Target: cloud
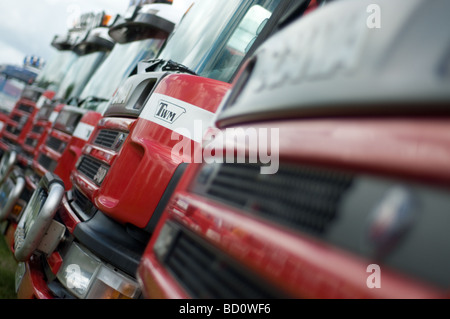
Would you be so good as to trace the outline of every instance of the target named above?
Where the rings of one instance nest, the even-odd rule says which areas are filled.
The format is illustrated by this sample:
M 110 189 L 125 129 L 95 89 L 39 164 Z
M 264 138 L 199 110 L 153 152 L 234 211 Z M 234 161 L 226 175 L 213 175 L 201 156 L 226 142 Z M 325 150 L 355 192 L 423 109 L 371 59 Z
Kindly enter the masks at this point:
M 0 64 L 5 63 L 13 64 L 15 65 L 19 65 L 23 64 L 24 55 L 22 51 L 18 50 L 7 43 L 0 41 Z
M 19 1 L 0 1 L 0 48 L 6 52 L 0 52 L 0 63 L 13 63 L 13 61 L 22 61 L 25 55 L 33 54 L 40 56 L 46 60 L 50 59 L 55 50 L 50 44 L 55 34 L 67 34 L 68 19 L 73 18 L 73 13 L 69 9 L 78 8 L 81 13 L 93 11 L 98 12 L 104 11 L 109 14 L 124 13 L 128 5 L 129 0 L 47 0 L 43 1 L 27 0 Z

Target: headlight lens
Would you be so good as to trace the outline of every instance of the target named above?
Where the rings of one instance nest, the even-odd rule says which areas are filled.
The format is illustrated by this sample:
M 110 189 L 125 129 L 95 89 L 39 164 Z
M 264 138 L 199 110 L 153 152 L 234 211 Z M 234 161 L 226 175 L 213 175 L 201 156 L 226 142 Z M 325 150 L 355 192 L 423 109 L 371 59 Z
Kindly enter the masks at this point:
M 87 293 L 90 281 L 94 275 L 96 270 L 100 264 L 100 261 L 84 252 L 79 246 L 74 244 L 71 247 L 64 259 L 63 263 L 57 274 L 57 277 L 63 285 L 79 298 L 84 298 Z
M 100 260 L 82 247 L 74 243 L 68 251 L 64 259 L 64 261 L 57 275 L 57 277 L 64 286 L 78 298 L 95 299 L 110 299 L 135 298 L 139 296 L 140 292 L 139 287 L 136 281 L 124 274 L 105 264 Z

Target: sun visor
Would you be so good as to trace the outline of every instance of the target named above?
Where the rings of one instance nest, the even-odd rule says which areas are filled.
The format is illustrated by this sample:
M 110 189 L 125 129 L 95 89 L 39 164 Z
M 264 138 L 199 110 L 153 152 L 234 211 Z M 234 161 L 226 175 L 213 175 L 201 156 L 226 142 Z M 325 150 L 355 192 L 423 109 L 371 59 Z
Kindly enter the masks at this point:
M 72 42 L 69 34 L 65 35 L 55 35 L 51 43 L 51 45 L 55 48 L 60 51 L 70 50 L 72 47 Z
M 109 28 L 105 27 L 99 27 L 92 30 L 90 30 L 86 37 L 81 41 L 74 45 L 73 50 L 77 55 L 85 55 L 93 52 L 104 51 L 109 51 L 113 48 L 115 43 L 113 39 L 108 35 Z
M 109 35 L 118 43 L 126 43 L 139 40 L 152 38 L 159 39 L 166 39 L 170 34 L 183 15 L 181 11 L 169 4 L 149 4 L 149 5 L 130 7 L 125 16 L 118 18 L 109 30 Z

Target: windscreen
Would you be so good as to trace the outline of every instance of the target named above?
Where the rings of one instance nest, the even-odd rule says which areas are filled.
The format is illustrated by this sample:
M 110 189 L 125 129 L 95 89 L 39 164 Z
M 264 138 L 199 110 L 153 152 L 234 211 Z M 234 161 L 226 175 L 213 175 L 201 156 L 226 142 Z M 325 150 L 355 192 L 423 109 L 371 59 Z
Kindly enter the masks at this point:
M 26 85 L 26 83 L 22 81 L 18 80 L 14 78 L 9 78 L 2 74 L 0 74 L 0 111 L 8 114 L 14 107 L 16 103 L 20 97 Z
M 229 82 L 245 55 L 274 10 L 281 0 L 268 0 L 254 1 L 232 0 L 227 1 L 215 0 L 202 0 L 195 2 L 169 39 L 166 46 L 161 52 L 158 58 L 175 61 L 186 66 L 201 76 Z
M 55 95 L 55 99 L 64 101 L 74 97 L 78 97 L 89 79 L 93 74 L 105 57 L 107 53 L 103 51 L 95 52 L 85 55 L 81 56 L 72 64 L 67 73 L 63 79 L 61 83 L 58 91 Z
M 66 74 L 68 70 L 72 64 L 77 59 L 77 55 L 71 51 L 57 51 L 53 57 L 40 73 L 36 79 L 35 85 L 46 90 L 57 91 L 62 80 Z
M 124 79 L 130 75 L 136 67 L 137 63 L 142 60 L 155 57 L 165 40 L 147 39 L 146 40 L 136 41 L 124 44 L 117 43 L 109 55 L 92 77 L 86 85 L 83 90 L 80 97 L 83 100 L 95 97 L 96 103 L 85 103 L 80 107 L 99 111 L 97 108 L 102 100 L 108 101 Z

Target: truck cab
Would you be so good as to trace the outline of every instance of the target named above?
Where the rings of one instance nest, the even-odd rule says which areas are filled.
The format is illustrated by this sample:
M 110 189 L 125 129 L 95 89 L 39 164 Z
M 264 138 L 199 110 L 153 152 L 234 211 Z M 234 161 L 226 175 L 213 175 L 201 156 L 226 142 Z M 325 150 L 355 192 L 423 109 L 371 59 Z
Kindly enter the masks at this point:
M 439 0 L 431 7 L 427 1 L 350 1 L 332 3 L 291 24 L 263 44 L 247 62 L 222 106 L 211 134 L 204 137 L 209 148 L 203 148 L 204 163 L 190 164 L 164 211 L 139 266 L 138 277 L 146 298 L 358 298 L 448 298 L 450 278 L 447 271 L 449 260 L 444 252 L 448 250 L 449 172 L 449 95 L 447 75 L 449 37 L 447 33 L 449 2 Z M 376 20 L 369 9 L 383 8 L 382 28 L 378 28 Z
M 24 64 L 23 66 L 7 65 L 0 65 L 0 113 L 7 115 L 11 112 L 21 95 L 23 91 L 26 86 L 32 84 L 39 73 L 40 70 L 36 68 L 32 68 Z
M 310 1 L 300 3 L 274 1 L 256 2 L 230 1 L 224 7 L 210 1 L 196 1 L 186 14 L 157 58 L 140 63 L 140 71 L 125 82 L 111 99 L 102 119 L 98 123 L 88 143 L 84 148 L 71 175 L 72 187 L 62 198 L 62 203 L 55 211 L 52 220 L 44 226 L 49 228 L 56 222 L 60 224 L 61 234 L 51 238 L 61 243 L 53 251 L 40 254 L 37 245 L 30 255 L 16 254 L 16 258 L 24 262 L 21 279 L 24 283 L 19 290 L 19 297 L 26 297 L 33 271 L 45 272 L 47 280 L 45 285 L 40 281 L 40 286 L 53 291 L 47 297 L 103 298 L 113 295 L 120 297 L 136 298 L 141 295 L 135 277 L 138 264 L 163 207 L 191 158 L 180 156 L 171 157 L 171 151 L 181 136 L 173 139 L 173 132 L 194 133 L 196 120 L 208 127 L 220 103 L 230 88 L 230 83 L 246 55 L 251 53 L 262 37 L 270 36 L 276 26 L 276 22 L 291 8 L 303 14 Z M 28 233 L 33 234 L 32 230 L 27 231 L 25 225 L 15 232 L 20 238 L 20 242 L 25 242 Z M 187 144 L 197 147 L 200 140 L 193 135 L 188 138 Z M 21 217 L 30 225 L 35 220 L 31 211 Z M 77 263 L 80 268 L 74 277 L 70 276 L 71 265 Z M 210 17 L 208 21 L 198 24 L 200 17 Z M 186 36 L 199 35 L 196 42 Z M 39 242 L 45 242 L 48 237 L 44 235 Z M 87 273 L 88 263 L 94 267 Z M 35 268 L 43 261 L 43 268 Z M 195 133 L 201 137 L 204 131 Z M 113 287 L 113 281 L 120 283 Z
M 154 56 L 163 44 L 165 39 L 181 16 L 181 12 L 170 5 L 153 4 L 142 7 L 132 7 L 134 15 L 126 19 L 118 16 L 107 26 L 94 28 L 87 34 L 83 35 L 73 48 L 78 54 L 83 53 L 94 57 L 86 62 L 96 61 L 98 56 L 105 56 L 103 51 L 112 49 L 107 56 L 86 84 L 79 80 L 79 75 L 87 74 L 80 65 L 74 70 L 75 78 L 67 74 L 68 79 L 62 83 L 61 90 L 53 100 L 41 98 L 43 119 L 34 126 L 45 134 L 40 136 L 41 144 L 34 142 L 38 147 L 34 151 L 30 167 L 24 169 L 23 177 L 26 182 L 26 186 L 18 199 L 8 198 L 12 201 L 16 199 L 19 206 L 23 208 L 36 188 L 41 178 L 48 172 L 54 172 L 63 182 L 66 188 L 71 186 L 69 176 L 83 147 L 101 116 L 105 105 L 109 97 L 113 94 L 120 82 L 136 70 L 138 60 Z M 19 209 L 14 209 L 9 212 L 5 210 L 3 214 L 2 220 L 9 219 L 10 224 L 5 231 L 8 244 L 13 248 L 14 238 L 14 232 L 17 225 Z M 120 30 L 120 35 L 127 34 L 127 39 L 120 38 L 117 44 L 112 48 L 110 44 L 115 35 L 109 36 L 110 30 Z M 43 130 L 43 123 L 52 127 L 47 131 Z M 145 36 L 133 36 L 137 32 L 145 32 Z M 139 27 L 137 30 L 135 23 L 135 18 L 139 18 Z M 98 23 L 83 23 L 92 26 Z M 95 19 L 101 22 L 105 20 L 103 15 L 103 19 Z M 65 95 L 66 99 L 57 98 Z M 4 159 L 5 164 L 11 160 Z M 91 66 L 91 62 L 83 65 Z M 70 94 L 66 91 L 71 87 Z
M 36 67 L 30 65 L 26 58 L 23 66 L 9 65 L 1 65 L 0 68 L 0 132 L 2 131 L 8 119 L 10 114 L 26 86 L 32 84 L 40 70 L 37 66 L 39 66 L 38 62 L 38 58 L 33 57 Z M 28 60 L 31 60 L 31 56 Z
M 8 151 L 11 147 L 16 148 L 24 143 L 27 134 L 32 126 L 33 120 L 39 109 L 37 103 L 41 96 L 48 99 L 52 99 L 67 71 L 77 58 L 77 56 L 71 49 L 76 38 L 69 30 L 68 35 L 62 36 L 56 35 L 52 41 L 52 46 L 57 50 L 55 54 L 43 68 L 32 85 L 28 85 L 24 88 L 20 98 L 10 113 L 1 134 L 0 145 L 0 152 L 2 155 L 4 151 Z
M 91 13 L 82 15 L 78 28 L 80 33 L 73 42 L 72 51 L 77 54 L 77 59 L 70 67 L 67 71 L 52 99 L 42 96 L 38 102 L 39 110 L 34 119 L 32 127 L 27 133 L 25 140 L 21 146 L 22 152 L 18 154 L 18 159 L 20 164 L 25 169 L 32 165 L 33 160 L 40 147 L 47 140 L 47 135 L 55 121 L 59 113 L 64 107 L 64 106 L 80 96 L 82 90 L 89 80 L 104 61 L 114 46 L 115 42 L 108 36 L 107 32 L 111 17 L 103 12 L 95 14 Z M 85 30 L 81 27 L 85 25 L 89 26 L 89 29 Z
M 104 63 L 85 86 L 79 95 L 71 100 L 70 104 L 63 107 L 46 141 L 35 155 L 33 162 L 36 182 L 47 172 L 53 172 L 62 179 L 67 189 L 71 188 L 70 174 L 83 148 L 101 117 L 107 103 L 122 81 L 135 72 L 139 60 L 155 56 L 178 21 L 181 17 L 181 13 L 168 4 L 153 4 L 142 6 L 133 6 L 128 10 L 133 13 L 127 17 L 118 16 L 108 30 L 108 35 L 117 43 Z
M 106 16 L 103 12 L 98 14 L 88 13 L 81 15 L 79 23 L 70 30 L 70 37 L 67 45 L 63 46 L 64 49 L 68 48 L 78 56 L 68 69 L 66 74 L 58 85 L 58 89 L 54 92 L 52 90 L 57 88 L 54 84 L 50 90 L 44 91 L 32 109 L 35 114 L 28 117 L 23 116 L 22 120 L 26 120 L 19 134 L 20 138 L 25 135 L 23 143 L 14 144 L 3 154 L 1 163 L 2 177 L 1 181 L 9 184 L 2 189 L 2 195 L 8 203 L 0 214 L 0 221 L 5 223 L 3 230 L 7 235 L 7 241 L 12 248 L 13 236 L 19 214 L 28 201 L 34 189 L 37 182 L 31 166 L 34 155 L 37 151 L 39 144 L 44 142 L 48 132 L 64 104 L 63 102 L 79 94 L 82 88 L 95 71 L 102 63 L 114 45 L 113 40 L 101 34 L 102 29 L 107 27 L 102 25 L 107 22 Z M 23 180 L 27 181 L 24 188 L 19 188 Z M 56 41 L 58 49 L 61 45 L 61 41 Z M 9 172 L 14 172 L 14 176 L 8 176 Z M 52 100 L 48 96 L 53 96 Z

